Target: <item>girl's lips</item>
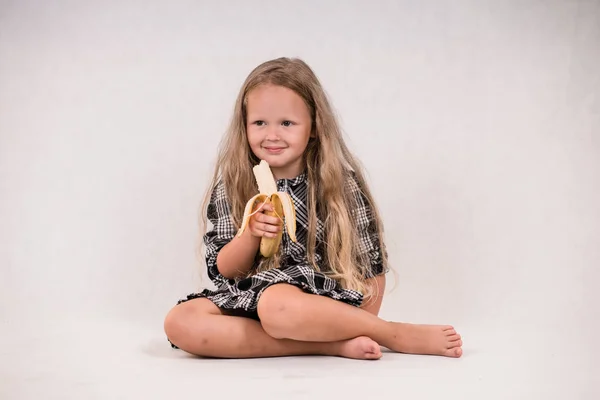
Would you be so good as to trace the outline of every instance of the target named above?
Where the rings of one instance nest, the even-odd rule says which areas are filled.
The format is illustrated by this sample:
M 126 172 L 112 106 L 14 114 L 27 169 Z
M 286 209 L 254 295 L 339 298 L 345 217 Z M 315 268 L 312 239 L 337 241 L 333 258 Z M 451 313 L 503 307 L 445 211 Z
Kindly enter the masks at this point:
M 285 149 L 282 147 L 265 147 L 265 151 L 266 150 L 270 153 L 279 153 L 283 151 Z

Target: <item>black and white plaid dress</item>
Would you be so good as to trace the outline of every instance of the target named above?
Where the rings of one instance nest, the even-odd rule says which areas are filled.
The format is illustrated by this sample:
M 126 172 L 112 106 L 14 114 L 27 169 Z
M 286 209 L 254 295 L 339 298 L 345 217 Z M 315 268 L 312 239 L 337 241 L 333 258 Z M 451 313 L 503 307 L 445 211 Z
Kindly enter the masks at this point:
M 284 229 L 282 240 L 281 259 L 280 267 L 257 273 L 247 278 L 236 280 L 226 278 L 219 273 L 216 263 L 218 252 L 238 233 L 230 218 L 230 207 L 223 183 L 217 184 L 211 195 L 206 215 L 213 226 L 204 236 L 208 276 L 216 286 L 216 290 L 205 289 L 198 293 L 189 294 L 185 299 L 179 300 L 177 304 L 200 297 L 208 298 L 223 311 L 232 315 L 245 315 L 257 319 L 256 311 L 259 298 L 263 291 L 273 284 L 286 283 L 293 285 L 309 293 L 326 296 L 356 306 L 361 306 L 363 295 L 359 292 L 342 288 L 338 282 L 313 268 L 308 260 L 306 246 L 308 225 L 307 198 L 308 180 L 305 172 L 295 178 L 277 180 L 278 191 L 287 192 L 293 200 L 296 210 L 296 230 L 297 242 L 292 242 Z M 359 190 L 358 184 L 354 179 L 350 179 L 350 187 L 353 194 L 357 196 L 359 207 L 355 210 L 360 234 L 360 253 L 367 254 L 370 261 L 370 278 L 388 271 L 383 268 L 378 236 L 374 226 L 371 212 Z M 323 258 L 324 224 L 318 220 L 316 261 L 321 265 Z M 325 266 L 321 266 L 321 270 L 326 270 Z

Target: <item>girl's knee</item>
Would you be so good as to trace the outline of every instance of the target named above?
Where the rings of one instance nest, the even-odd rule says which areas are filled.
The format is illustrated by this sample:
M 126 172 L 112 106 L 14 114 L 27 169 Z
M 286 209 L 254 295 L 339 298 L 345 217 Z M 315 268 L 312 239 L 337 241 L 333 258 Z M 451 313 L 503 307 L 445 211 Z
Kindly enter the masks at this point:
M 185 348 L 185 344 L 189 339 L 190 333 L 195 330 L 189 328 L 194 324 L 203 324 L 207 316 L 219 313 L 218 308 L 207 299 L 195 299 L 180 304 L 173 307 L 167 314 L 164 321 L 164 330 L 167 337 L 171 343 L 180 348 Z
M 286 283 L 280 283 L 271 286 L 264 290 L 258 299 L 257 310 L 260 318 L 267 317 L 274 315 L 278 315 L 289 310 L 297 302 L 296 295 L 303 292 L 298 288 Z
M 294 323 L 295 319 L 294 317 L 300 309 L 300 304 L 301 300 L 298 295 L 303 295 L 303 292 L 298 288 L 288 284 L 276 284 L 266 289 L 261 295 L 258 301 L 257 309 L 258 315 L 264 330 L 271 336 L 277 338 L 284 338 L 286 333 Z
M 178 347 L 181 347 L 181 343 L 182 337 L 185 333 L 185 328 L 190 318 L 189 317 L 190 312 L 187 307 L 182 307 L 185 303 L 176 306 L 171 309 L 166 316 L 164 322 L 164 330 L 167 337 L 171 343 Z

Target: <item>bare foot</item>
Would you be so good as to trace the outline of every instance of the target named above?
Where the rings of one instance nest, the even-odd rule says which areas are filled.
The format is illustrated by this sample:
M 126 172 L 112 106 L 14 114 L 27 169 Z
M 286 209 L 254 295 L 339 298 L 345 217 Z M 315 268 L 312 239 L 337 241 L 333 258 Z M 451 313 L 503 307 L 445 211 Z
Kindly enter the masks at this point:
M 418 325 L 412 324 L 391 322 L 394 331 L 392 344 L 389 349 L 402 353 L 432 355 L 436 355 L 459 358 L 462 354 L 462 342 L 461 337 L 452 326 L 436 325 Z
M 353 339 L 342 341 L 337 343 L 334 349 L 334 355 L 349 358 L 356 359 L 375 360 L 382 357 L 381 349 L 378 343 L 365 336 L 361 336 Z

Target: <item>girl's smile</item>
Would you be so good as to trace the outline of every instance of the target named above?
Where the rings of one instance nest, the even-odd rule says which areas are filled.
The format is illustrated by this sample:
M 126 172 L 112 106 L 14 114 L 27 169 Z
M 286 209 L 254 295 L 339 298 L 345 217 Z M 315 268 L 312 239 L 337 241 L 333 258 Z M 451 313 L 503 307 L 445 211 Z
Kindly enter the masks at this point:
M 285 149 L 285 147 L 262 146 L 264 147 L 263 148 L 267 150 L 270 154 L 281 154 Z

